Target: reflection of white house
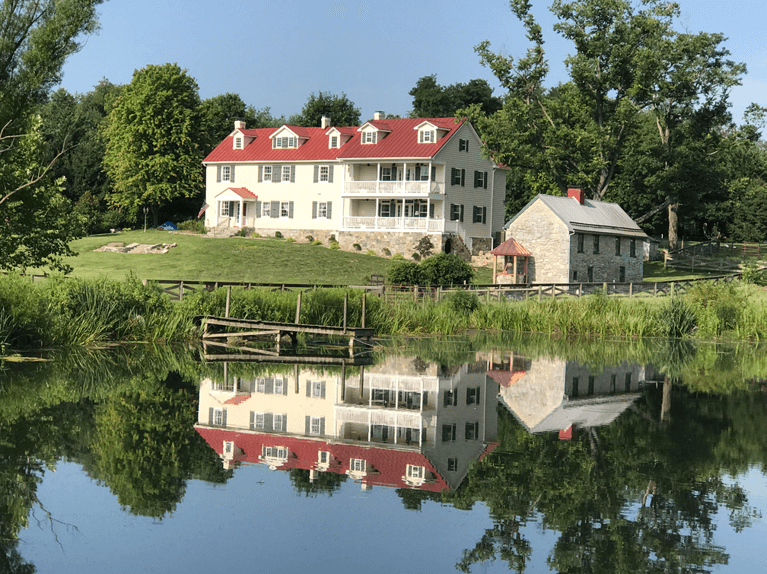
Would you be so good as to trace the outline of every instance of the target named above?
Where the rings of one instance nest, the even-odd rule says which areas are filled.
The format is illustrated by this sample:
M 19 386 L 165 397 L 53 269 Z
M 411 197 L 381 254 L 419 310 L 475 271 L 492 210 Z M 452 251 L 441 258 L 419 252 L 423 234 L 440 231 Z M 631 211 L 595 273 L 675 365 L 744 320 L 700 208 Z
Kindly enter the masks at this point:
M 573 427 L 590 428 L 609 424 L 614 420 L 637 399 L 646 379 L 645 367 L 628 363 L 607 367 L 598 372 L 593 372 L 587 367 L 573 361 L 569 362 L 559 359 L 541 358 L 530 360 L 512 354 L 502 359 L 488 371 L 488 375 L 500 385 L 499 399 L 530 433 L 559 432 L 562 438 L 570 438 Z
M 308 234 L 324 241 L 333 234 L 345 250 L 357 243 L 364 249 L 388 249 L 410 255 L 421 238 L 429 237 L 437 251 L 488 250 L 499 240 L 504 220 L 505 171 L 481 155 L 481 140 L 471 125 L 451 118 L 413 119 L 386 119 L 379 115 L 359 127 L 332 127 L 329 118 L 323 118 L 323 126 L 310 128 L 286 125 L 279 128 L 247 129 L 244 122 L 235 122 L 233 132 L 205 158 L 206 200 L 205 227 L 216 230 L 249 228 L 264 234 L 279 233 L 303 241 Z
M 305 468 L 315 472 L 343 473 L 365 485 L 378 484 L 403 488 L 410 487 L 437 491 L 458 486 L 465 476 L 470 462 L 484 456 L 494 448 L 497 423 L 497 385 L 485 377 L 485 362 L 445 371 L 417 359 L 395 357 L 348 377 L 337 372 L 303 368 L 281 374 L 273 372 L 257 377 L 237 377 L 226 372 L 220 383 L 207 378 L 201 382 L 197 430 L 219 454 L 228 468 L 246 462 L 264 464 L 273 469 Z

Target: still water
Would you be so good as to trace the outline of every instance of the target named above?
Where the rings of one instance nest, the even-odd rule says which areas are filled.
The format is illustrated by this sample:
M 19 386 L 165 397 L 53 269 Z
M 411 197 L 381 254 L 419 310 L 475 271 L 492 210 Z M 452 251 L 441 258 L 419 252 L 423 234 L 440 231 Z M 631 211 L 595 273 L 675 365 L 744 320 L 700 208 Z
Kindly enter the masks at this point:
M 754 345 L 705 345 L 674 341 L 576 342 L 513 336 L 395 342 L 353 362 L 325 356 L 307 364 L 201 361 L 188 349 L 143 349 L 66 353 L 40 363 L 2 363 L 0 383 L 0 572 L 208 572 L 219 568 L 237 572 L 509 572 L 764 572 L 767 498 L 767 351 Z

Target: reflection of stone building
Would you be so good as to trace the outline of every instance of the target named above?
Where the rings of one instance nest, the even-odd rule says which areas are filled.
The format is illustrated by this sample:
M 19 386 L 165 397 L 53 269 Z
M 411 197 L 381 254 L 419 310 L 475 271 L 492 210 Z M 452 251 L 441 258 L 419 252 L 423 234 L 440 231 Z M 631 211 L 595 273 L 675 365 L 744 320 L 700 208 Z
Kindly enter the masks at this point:
M 374 484 L 404 488 L 408 487 L 436 491 L 457 487 L 466 475 L 470 461 L 481 458 L 494 448 L 497 423 L 497 385 L 486 377 L 484 361 L 447 370 L 414 358 L 390 357 L 384 362 L 352 376 L 317 371 L 308 367 L 295 369 L 292 374 L 271 374 L 250 379 L 225 375 L 226 384 L 204 379 L 200 386 L 200 408 L 197 429 L 229 467 L 245 462 L 265 464 L 274 469 L 303 468 L 313 472 L 332 472 L 345 474 L 367 486 Z
M 609 424 L 637 399 L 647 377 L 646 367 L 627 363 L 606 367 L 599 371 L 591 371 L 588 367 L 577 362 L 553 358 L 526 359 L 512 354 L 491 358 L 487 374 L 500 385 L 499 399 L 529 432 L 535 433 L 559 431 L 561 438 L 570 438 L 573 427 L 589 428 Z

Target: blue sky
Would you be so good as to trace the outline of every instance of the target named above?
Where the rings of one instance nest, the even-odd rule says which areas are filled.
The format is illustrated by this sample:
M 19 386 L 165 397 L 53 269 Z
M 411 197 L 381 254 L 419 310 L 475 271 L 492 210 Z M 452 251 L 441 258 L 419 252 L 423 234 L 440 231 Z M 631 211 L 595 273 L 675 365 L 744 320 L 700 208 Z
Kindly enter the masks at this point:
M 523 55 L 528 45 L 521 26 L 504 0 L 412 0 L 367 1 L 247 0 L 107 0 L 100 8 L 101 31 L 88 39 L 80 52 L 70 57 L 65 66 L 62 86 L 71 92 L 88 92 L 104 77 L 115 83 L 129 83 L 134 71 L 149 64 L 178 63 L 196 79 L 203 99 L 227 92 L 238 92 L 245 102 L 258 108 L 270 106 L 274 115 L 298 113 L 312 91 L 344 92 L 361 110 L 364 121 L 377 110 L 404 115 L 413 107 L 409 91 L 420 77 L 434 73 L 442 86 L 481 77 L 498 87 L 488 69 L 482 67 L 472 48 L 482 40 L 491 40 L 494 51 L 514 56 Z M 740 122 L 744 108 L 753 101 L 767 106 L 767 51 L 764 39 L 767 5 L 763 0 L 679 0 L 681 15 L 676 27 L 692 32 L 720 32 L 729 38 L 726 45 L 735 61 L 747 63 L 748 71 L 742 86 L 733 90 L 731 97 L 735 119 Z M 552 85 L 567 78 L 563 61 L 572 48 L 552 30 L 554 19 L 548 10 L 549 0 L 533 0 L 533 12 L 543 28 Z

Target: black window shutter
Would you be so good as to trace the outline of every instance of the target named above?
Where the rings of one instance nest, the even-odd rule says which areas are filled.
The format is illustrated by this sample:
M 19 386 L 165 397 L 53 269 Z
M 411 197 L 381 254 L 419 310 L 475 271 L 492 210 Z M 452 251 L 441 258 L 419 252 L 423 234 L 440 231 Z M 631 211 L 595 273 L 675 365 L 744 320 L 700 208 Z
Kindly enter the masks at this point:
M 486 213 L 487 209 L 484 205 L 482 208 L 482 223 L 485 224 L 486 224 Z
M 225 409 L 223 409 L 222 420 L 222 426 L 224 426 L 224 428 L 227 424 L 227 410 Z
M 432 219 L 434 219 L 434 205 L 436 204 L 430 203 L 429 208 L 429 217 Z
M 214 421 L 214 409 L 215 408 L 211 407 L 209 409 L 209 419 L 208 424 L 212 426 Z
M 462 222 L 464 221 L 464 206 L 465 205 L 461 204 L 460 209 L 460 214 L 459 221 Z
M 331 219 L 332 215 L 332 202 L 327 202 L 327 219 Z
M 306 383 L 306 395 L 307 397 L 311 397 L 311 393 L 312 383 L 310 380 L 307 380 Z
M 474 173 L 474 188 L 480 187 L 479 186 L 479 172 L 475 170 Z
M 321 383 L 321 398 L 324 399 L 325 399 L 326 395 L 326 383 L 327 382 L 323 381 Z
M 305 435 L 310 435 L 311 429 L 311 417 L 309 416 L 305 416 Z
M 255 427 L 255 411 L 250 411 L 250 428 L 252 431 Z
M 264 418 L 264 429 L 270 431 L 274 430 L 274 426 L 273 422 L 274 420 L 273 413 L 265 413 Z
M 421 168 L 420 166 L 416 166 L 415 169 L 415 181 L 420 181 L 420 176 Z
M 432 166 L 431 171 L 431 181 L 436 181 L 436 166 Z
M 317 218 L 317 214 L 318 202 L 314 201 L 312 203 L 312 219 L 316 219 Z
M 460 172 L 460 184 L 461 186 L 465 186 L 465 169 L 461 169 Z
M 325 434 L 325 417 L 321 417 L 320 422 L 320 435 L 324 436 Z
M 221 182 L 222 165 L 218 165 L 217 168 L 217 182 Z
M 262 210 L 262 206 L 261 202 L 257 201 L 256 202 L 255 211 L 256 209 L 255 217 L 260 219 Z
M 465 140 L 465 149 L 468 153 L 469 150 L 469 139 Z
M 451 174 L 450 179 L 451 185 L 455 185 L 455 168 L 451 168 Z
M 484 172 L 484 188 L 487 189 L 488 181 L 488 172 Z

